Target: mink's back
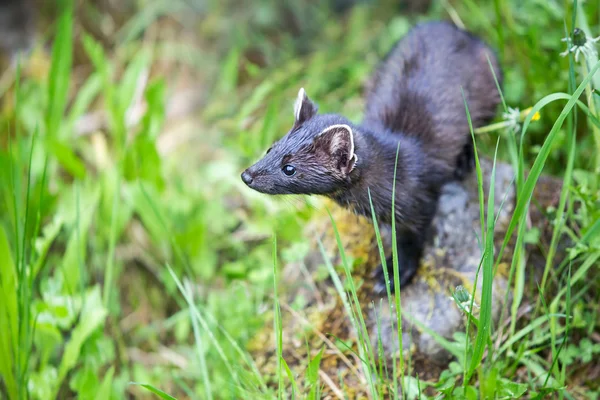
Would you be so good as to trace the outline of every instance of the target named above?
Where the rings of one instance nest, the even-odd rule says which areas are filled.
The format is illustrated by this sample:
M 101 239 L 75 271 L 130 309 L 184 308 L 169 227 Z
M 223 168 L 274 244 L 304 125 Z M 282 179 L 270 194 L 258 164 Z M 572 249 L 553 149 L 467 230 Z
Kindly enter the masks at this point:
M 472 35 L 447 22 L 430 22 L 415 26 L 388 54 L 374 74 L 367 93 L 364 124 L 373 128 L 382 127 L 389 131 L 398 132 L 419 140 L 424 151 L 432 154 L 447 172 L 453 171 L 456 166 L 457 158 L 471 139 L 461 88 L 464 92 L 474 128 L 483 125 L 494 117 L 500 98 L 488 60 L 488 56 L 499 82 L 503 79 L 496 56 L 486 44 Z

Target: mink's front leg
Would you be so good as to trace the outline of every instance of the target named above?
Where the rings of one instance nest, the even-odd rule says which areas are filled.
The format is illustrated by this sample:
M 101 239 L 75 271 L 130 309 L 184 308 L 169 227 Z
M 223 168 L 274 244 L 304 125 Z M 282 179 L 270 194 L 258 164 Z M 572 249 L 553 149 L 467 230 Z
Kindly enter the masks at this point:
M 398 268 L 399 270 L 399 282 L 401 288 L 406 286 L 416 274 L 423 251 L 425 239 L 423 235 L 417 234 L 409 231 L 405 231 L 397 235 Z M 375 269 L 375 279 L 374 290 L 376 294 L 386 294 L 386 287 L 385 276 L 382 263 Z M 389 281 L 390 290 L 393 294 L 394 288 L 393 263 L 393 256 L 389 256 L 386 260 L 386 265 Z
M 473 143 L 470 139 L 465 145 L 462 151 L 457 158 L 457 163 L 456 168 L 454 172 L 454 176 L 458 181 L 463 181 L 475 167 L 475 160 Z

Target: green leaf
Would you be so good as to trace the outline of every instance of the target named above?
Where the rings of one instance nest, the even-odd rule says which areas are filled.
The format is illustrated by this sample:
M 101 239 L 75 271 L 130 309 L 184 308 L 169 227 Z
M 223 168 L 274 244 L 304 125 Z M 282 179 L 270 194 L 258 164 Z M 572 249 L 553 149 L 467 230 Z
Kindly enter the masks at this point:
M 314 397 L 314 391 L 315 391 L 319 381 L 318 370 L 319 372 L 320 365 L 324 350 L 323 346 L 315 357 L 311 359 L 308 365 L 307 370 L 307 377 L 308 383 L 311 387 L 311 393 Z
M 567 365 L 567 366 L 573 364 L 574 360 L 580 356 L 580 351 L 577 346 L 571 344 L 562 350 L 558 357 L 562 364 Z
M 495 214 L 494 210 L 495 200 L 495 180 L 496 162 L 499 140 L 496 145 L 488 193 L 487 216 L 485 236 L 485 246 L 482 265 L 483 273 L 483 282 L 481 292 L 481 308 L 475 346 L 467 375 L 467 382 L 476 368 L 480 364 L 484 351 L 490 340 L 491 330 L 492 299 L 494 268 L 494 238 Z M 472 310 L 472 303 L 470 308 Z
M 17 272 L 11 255 L 9 243 L 4 228 L 0 225 L 0 327 L 0 349 L 2 356 L 0 358 L 0 375 L 2 376 L 7 389 L 9 398 L 13 399 L 17 399 L 17 383 L 15 379 L 13 367 L 15 362 L 14 358 L 17 353 L 18 335 L 17 286 Z
M 108 62 L 102 45 L 91 36 L 87 34 L 84 34 L 82 42 L 85 50 L 92 63 L 102 78 L 104 84 L 107 84 L 106 79 L 110 79 L 110 65 Z
M 41 370 L 33 372 L 30 376 L 28 384 L 30 387 L 30 394 L 32 399 L 51 399 L 57 397 L 53 397 L 53 389 L 56 383 L 57 375 L 56 367 L 49 366 Z
M 70 388 L 76 392 L 78 399 L 85 400 L 92 400 L 101 397 L 97 397 L 97 393 L 99 389 L 99 379 L 98 372 L 91 363 L 85 362 L 83 368 L 80 368 L 73 374 L 69 384 Z
M 102 79 L 104 101 L 107 113 L 107 118 L 109 129 L 114 134 L 117 145 L 124 144 L 125 126 L 124 116 L 119 112 L 118 99 L 116 93 L 115 85 L 112 80 L 113 78 L 113 66 L 109 61 L 105 53 L 103 46 L 90 35 L 84 34 L 83 39 L 84 48 L 91 60 L 98 73 Z
M 96 72 L 91 74 L 82 86 L 78 88 L 77 94 L 71 107 L 67 120 L 68 129 L 60 132 L 58 137 L 61 141 L 67 138 L 67 133 L 71 133 L 78 119 L 86 112 L 93 101 L 101 91 L 103 82 L 102 77 L 99 73 Z
M 55 214 L 52 221 L 43 227 L 41 237 L 35 238 L 35 250 L 37 254 L 37 258 L 32 272 L 34 278 L 38 275 L 46 259 L 46 257 L 51 246 L 58 235 L 63 225 L 63 220 L 60 214 Z
M 165 100 L 165 95 L 166 85 L 164 79 L 160 79 L 152 82 L 147 88 L 145 96 L 147 108 L 146 112 L 142 120 L 141 132 L 147 137 L 153 140 L 156 140 L 163 126 L 165 118 L 165 111 L 166 107 Z
M 240 49 L 237 47 L 232 47 L 229 53 L 225 59 L 221 68 L 221 74 L 219 78 L 218 91 L 220 93 L 227 93 L 233 91 L 237 85 L 239 69 Z
M 273 234 L 273 248 L 272 252 L 273 262 L 273 277 L 274 319 L 273 324 L 276 337 L 277 367 L 278 389 L 278 400 L 282 399 L 283 395 L 283 377 L 281 371 L 281 360 L 283 360 L 283 332 L 281 311 L 277 286 L 278 284 L 278 273 L 277 266 L 278 268 L 277 255 L 277 235 Z
M 120 83 L 117 87 L 118 95 L 119 112 L 124 116 L 131 105 L 139 85 L 139 80 L 145 76 L 144 69 L 147 75 L 148 66 L 151 60 L 150 54 L 143 47 L 142 50 L 138 52 L 132 61 L 130 62 L 121 78 Z
M 72 148 L 65 144 L 49 137 L 46 141 L 46 145 L 48 149 L 56 158 L 63 168 L 76 178 L 83 179 L 86 174 L 86 169 L 84 164 L 75 154 Z
M 103 306 L 99 287 L 95 286 L 85 295 L 84 304 L 79 322 L 72 332 L 71 337 L 65 348 L 63 356 L 60 363 L 57 382 L 56 383 L 55 391 L 57 391 L 67 374 L 77 363 L 79 359 L 81 349 L 83 344 L 95 330 L 102 326 L 107 315 L 107 311 Z
M 513 382 L 504 378 L 500 378 L 497 383 L 498 391 L 496 394 L 496 398 L 503 399 L 517 399 L 523 396 L 527 391 L 527 384 Z
M 171 396 L 164 392 L 158 389 L 151 385 L 147 384 L 138 383 L 134 382 L 130 382 L 130 384 L 134 385 L 138 385 L 143 387 L 153 393 L 157 395 L 161 398 L 167 400 L 177 400 L 175 397 Z
M 269 147 L 275 138 L 278 132 L 277 118 L 281 105 L 281 101 L 276 97 L 270 101 L 266 111 L 263 117 L 263 124 L 260 130 L 260 140 L 256 140 L 256 136 L 252 141 L 252 136 L 248 135 L 247 139 L 251 140 L 254 145 L 254 151 L 258 153 Z
M 292 394 L 291 392 L 291 397 L 294 398 L 298 392 L 297 384 L 292 371 L 288 365 L 284 358 L 281 358 L 281 363 L 286 373 L 291 384 Z
M 121 195 L 122 185 L 115 185 L 119 180 L 119 172 L 117 168 L 110 168 L 104 171 L 98 183 L 101 187 L 101 198 L 98 210 L 98 220 L 110 222 L 96 227 L 98 234 L 104 237 L 110 237 L 114 234 L 116 238 L 119 238 L 132 218 L 133 210 L 131 204 L 121 201 Z M 114 205 L 115 199 L 120 202 L 117 208 Z M 114 228 L 111 224 L 115 224 Z
M 477 400 L 478 396 L 477 395 L 477 391 L 474 387 L 469 385 L 469 386 L 464 387 L 464 386 L 457 387 L 452 394 L 452 399 L 461 400 Z
M 420 383 L 418 379 L 414 377 L 410 376 L 404 376 L 402 380 L 402 386 L 404 398 L 411 399 L 416 399 L 421 400 L 426 398 L 421 392 L 420 387 Z
M 131 182 L 140 179 L 149 183 L 159 191 L 162 191 L 164 187 L 164 181 L 162 177 L 161 159 L 156 148 L 154 141 L 144 135 L 138 135 L 134 140 L 129 151 L 126 154 L 124 164 L 124 174 L 126 179 Z
M 75 204 L 79 211 L 75 214 L 79 217 L 74 221 L 71 233 L 62 262 L 62 272 L 67 291 L 73 292 L 78 288 L 80 283 L 82 266 L 86 259 L 87 239 L 89 230 L 97 210 L 100 195 L 100 191 L 98 186 L 87 189 L 82 189 L 81 199 L 76 199 Z M 79 197 L 77 186 L 72 196 Z
M 141 185 L 136 184 L 127 187 L 128 198 L 134 211 L 141 219 L 145 227 L 155 241 L 160 242 L 169 234 L 165 230 L 163 224 L 159 215 L 164 214 L 164 209 L 161 203 L 159 202 L 160 198 L 158 191 L 151 185 L 144 185 L 143 190 Z M 153 204 L 149 203 L 145 193 L 146 192 L 148 197 L 153 199 Z M 156 207 L 157 211 L 156 213 L 153 207 Z
M 131 181 L 137 179 L 141 179 L 152 183 L 158 190 L 162 191 L 164 187 L 164 180 L 162 176 L 162 171 L 161 158 L 157 150 L 155 141 L 162 128 L 165 117 L 165 106 L 164 102 L 165 94 L 165 84 L 163 80 L 158 80 L 149 85 L 145 95 L 147 107 L 147 109 L 142 120 L 142 125 L 131 146 L 125 157 L 124 173 L 127 180 Z
M 588 245 L 592 243 L 594 239 L 600 235 L 600 219 L 597 219 L 592 226 L 587 229 L 585 233 L 582 237 L 580 241 L 580 243 Z
M 526 231 L 526 232 L 523 239 L 525 243 L 530 244 L 538 244 L 541 236 L 541 232 L 539 228 L 535 227 L 534 227 Z
M 137 38 L 153 23 L 159 18 L 164 15 L 176 15 L 181 12 L 186 13 L 190 13 L 190 5 L 194 2 L 165 0 L 156 0 L 147 3 L 136 12 L 118 32 L 117 37 L 119 45 L 125 45 L 129 42 Z
M 63 342 L 63 336 L 58 328 L 51 319 L 49 322 L 47 317 L 50 313 L 46 311 L 45 316 L 38 312 L 34 338 L 34 344 L 38 350 L 38 353 L 40 369 L 45 369 L 51 360 L 51 357 L 57 349 Z M 46 317 L 46 321 L 42 320 Z
M 111 397 L 112 384 L 114 373 L 114 366 L 111 366 L 108 371 L 107 371 L 98 391 L 96 398 L 99 399 L 110 399 Z
M 263 106 L 266 101 L 268 101 L 268 96 L 272 95 L 276 88 L 275 82 L 269 80 L 265 80 L 258 85 L 253 91 L 249 98 L 242 104 L 238 114 L 238 119 L 243 120 L 247 118 L 259 108 Z
M 50 139 L 55 138 L 59 128 L 67 102 L 71 68 L 72 63 L 73 43 L 72 35 L 73 27 L 73 9 L 71 0 L 64 0 L 60 2 L 62 13 L 57 23 L 57 33 L 54 41 L 52 53 L 52 63 L 50 69 L 48 91 L 49 101 L 47 115 L 47 134 Z

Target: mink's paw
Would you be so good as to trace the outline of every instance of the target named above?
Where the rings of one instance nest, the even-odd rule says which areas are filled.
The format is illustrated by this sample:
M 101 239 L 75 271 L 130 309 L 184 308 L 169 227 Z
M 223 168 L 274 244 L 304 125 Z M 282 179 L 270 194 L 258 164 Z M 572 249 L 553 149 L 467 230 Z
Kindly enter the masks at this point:
M 412 279 L 416 273 L 418 261 L 405 259 L 401 255 L 399 252 L 399 280 L 400 288 L 404 288 Z M 373 275 L 375 280 L 374 285 L 374 292 L 378 295 L 386 295 L 387 293 L 385 275 L 383 266 L 381 263 L 375 270 Z M 393 294 L 394 290 L 393 262 L 392 257 L 386 258 L 387 273 L 389 281 L 390 293 Z
M 464 180 L 467 176 L 475 167 L 475 160 L 472 141 L 469 141 L 464 147 L 463 151 L 459 155 L 457 158 L 456 168 L 454 172 L 455 178 L 460 181 Z

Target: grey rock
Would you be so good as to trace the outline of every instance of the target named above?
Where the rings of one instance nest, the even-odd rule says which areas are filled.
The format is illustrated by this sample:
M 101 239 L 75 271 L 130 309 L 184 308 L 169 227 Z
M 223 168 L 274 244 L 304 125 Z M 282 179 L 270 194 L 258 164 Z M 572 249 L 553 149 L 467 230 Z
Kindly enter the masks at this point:
M 482 255 L 482 246 L 479 199 L 477 179 L 474 173 L 463 182 L 449 184 L 444 187 L 436 216 L 433 222 L 431 237 L 418 273 L 411 283 L 401 290 L 401 303 L 403 315 L 403 348 L 412 350 L 431 362 L 442 365 L 450 360 L 451 354 L 421 327 L 429 329 L 445 339 L 451 339 L 456 332 L 464 332 L 465 315 L 450 296 L 458 285 L 462 285 L 471 292 Z M 373 346 L 377 346 L 380 337 L 385 356 L 389 357 L 398 350 L 395 310 L 388 303 L 387 298 L 376 297 L 369 282 L 369 272 L 379 263 L 379 253 L 370 221 L 338 208 L 331 211 L 338 226 L 346 254 L 356 260 L 354 280 L 363 283 L 359 289 L 359 297 Z M 495 229 L 496 243 L 501 243 L 514 207 L 515 193 L 512 183 L 514 172 L 509 164 L 497 163 L 496 170 L 494 208 L 497 218 Z M 318 285 L 307 285 L 298 265 L 294 264 L 284 270 L 284 278 L 295 290 L 288 291 L 291 302 L 296 295 L 301 295 L 309 306 L 314 305 L 327 296 L 339 296 L 332 288 L 331 282 Z M 326 214 L 308 228 L 308 237 L 319 236 L 334 266 L 341 263 L 330 221 Z M 497 319 L 504 304 L 507 285 L 506 279 L 498 273 L 494 278 L 492 319 Z M 315 242 L 314 249 L 303 261 L 309 272 L 313 272 L 324 262 Z M 483 188 L 486 198 L 491 180 L 492 163 L 481 159 L 483 174 Z M 391 233 L 389 228 L 382 228 L 381 232 L 384 246 L 391 244 Z M 343 314 L 323 307 L 322 312 L 331 320 Z M 475 303 L 480 304 L 480 291 L 483 274 L 479 274 Z M 349 319 L 345 315 L 347 328 L 340 331 L 351 331 Z M 339 301 L 334 307 L 342 307 Z M 314 293 L 317 286 L 320 293 Z M 360 254 L 369 254 L 366 258 Z M 326 302 L 330 308 L 331 302 Z
M 433 223 L 433 240 L 427 248 L 424 259 L 438 279 L 426 279 L 420 274 L 413 282 L 401 291 L 401 305 L 403 313 L 411 316 L 403 320 L 403 346 L 406 350 L 414 344 L 415 350 L 428 357 L 432 361 L 442 363 L 449 361 L 450 354 L 429 334 L 421 330 L 420 325 L 424 326 L 446 339 L 451 339 L 455 332 L 465 332 L 464 323 L 467 319 L 451 297 L 456 286 L 462 285 L 471 292 L 483 253 L 481 231 L 479 198 L 477 180 L 474 174 L 463 183 L 450 183 L 444 187 L 436 216 Z M 495 228 L 495 237 L 503 238 L 514 207 L 515 194 L 512 182 L 514 174 L 512 167 L 506 164 L 498 164 L 496 168 L 494 209 L 498 216 Z M 397 334 L 395 329 L 396 313 L 391 314 L 389 305 L 386 298 L 378 308 L 381 325 L 389 328 L 382 331 L 381 340 L 387 355 L 397 350 Z M 503 306 L 506 293 L 507 282 L 503 276 L 498 275 L 494 278 L 492 319 L 497 319 Z M 487 195 L 491 181 L 492 163 L 482 160 L 485 200 L 487 205 Z M 373 307 L 369 313 L 369 326 L 376 331 L 376 312 Z M 475 303 L 480 303 L 480 289 L 482 285 L 483 272 L 479 273 Z M 375 345 L 377 340 L 376 335 L 373 339 Z

